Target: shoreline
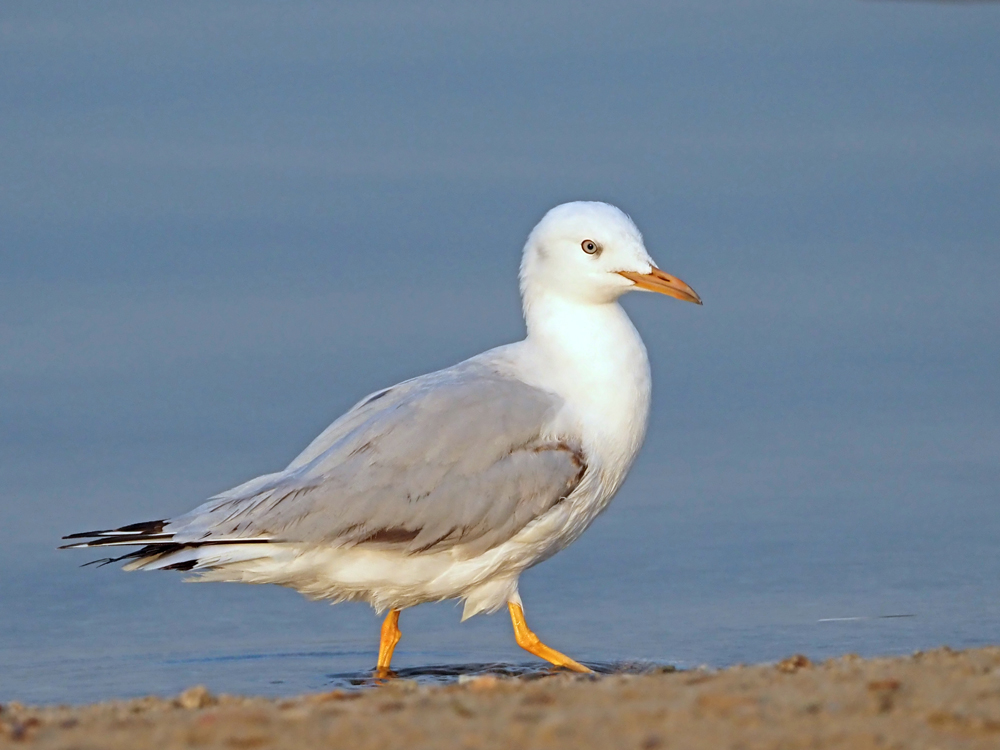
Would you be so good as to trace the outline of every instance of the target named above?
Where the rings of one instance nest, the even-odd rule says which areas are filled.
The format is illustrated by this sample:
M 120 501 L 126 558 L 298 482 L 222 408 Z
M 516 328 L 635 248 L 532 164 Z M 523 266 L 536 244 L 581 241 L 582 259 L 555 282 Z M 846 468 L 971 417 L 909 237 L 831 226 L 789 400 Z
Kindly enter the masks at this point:
M 945 647 L 904 657 L 861 658 L 852 654 L 818 663 L 796 655 L 777 663 L 720 669 L 592 676 L 563 673 L 529 679 L 478 676 L 449 685 L 420 685 L 405 679 L 390 680 L 378 687 L 355 691 L 339 690 L 287 698 L 216 695 L 195 686 L 172 698 L 150 697 L 77 706 L 25 706 L 12 702 L 0 707 L 0 747 L 144 749 L 166 750 L 177 747 L 236 748 L 300 747 L 407 748 L 690 748 L 983 748 L 1000 746 L 1000 646 L 957 651 Z

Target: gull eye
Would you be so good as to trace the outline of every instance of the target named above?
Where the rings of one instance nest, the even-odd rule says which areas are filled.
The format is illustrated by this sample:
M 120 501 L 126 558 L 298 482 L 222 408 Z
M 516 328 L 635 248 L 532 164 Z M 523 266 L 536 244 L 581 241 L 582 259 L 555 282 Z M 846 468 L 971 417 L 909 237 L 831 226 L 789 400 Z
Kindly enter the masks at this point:
M 602 250 L 601 245 L 594 241 L 589 239 L 586 239 L 580 244 L 584 252 L 590 255 L 598 254 Z

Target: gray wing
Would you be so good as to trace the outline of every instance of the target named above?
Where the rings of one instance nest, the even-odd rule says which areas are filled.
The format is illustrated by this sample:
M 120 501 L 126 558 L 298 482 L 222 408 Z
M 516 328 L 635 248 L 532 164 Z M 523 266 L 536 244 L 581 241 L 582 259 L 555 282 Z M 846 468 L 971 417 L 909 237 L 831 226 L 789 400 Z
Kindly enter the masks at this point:
M 258 539 L 388 547 L 410 552 L 461 546 L 470 556 L 500 544 L 567 497 L 580 482 L 587 467 L 579 442 L 552 436 L 551 425 L 562 401 L 556 396 L 495 372 L 483 364 L 467 363 L 372 394 L 335 422 L 281 473 L 261 477 L 220 495 L 165 527 L 174 542 L 191 543 Z

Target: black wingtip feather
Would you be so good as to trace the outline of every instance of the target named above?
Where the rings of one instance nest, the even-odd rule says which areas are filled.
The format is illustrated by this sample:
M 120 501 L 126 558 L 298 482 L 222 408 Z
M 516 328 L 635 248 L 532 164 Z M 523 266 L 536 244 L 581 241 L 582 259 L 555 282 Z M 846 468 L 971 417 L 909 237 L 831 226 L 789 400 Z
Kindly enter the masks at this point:
M 198 561 L 196 560 L 187 560 L 189 561 L 180 562 L 165 566 L 161 569 L 165 570 L 190 571 L 195 567 Z
M 138 550 L 116 557 L 101 558 L 84 563 L 79 567 L 85 567 L 94 565 L 101 567 L 126 560 L 135 559 L 172 553 L 185 548 L 187 545 L 179 544 L 173 544 L 168 547 L 151 545 L 145 546 Z M 185 569 L 183 568 L 172 568 L 175 569 Z
M 145 548 L 140 550 L 117 557 L 99 558 L 83 564 L 79 567 L 86 567 L 94 565 L 101 567 L 128 559 L 140 557 L 144 551 L 149 548 Z
M 74 539 L 97 538 L 111 536 L 129 536 L 140 540 L 144 537 L 163 533 L 167 519 L 135 523 L 114 529 L 108 529 L 74 533 L 61 538 L 66 540 Z

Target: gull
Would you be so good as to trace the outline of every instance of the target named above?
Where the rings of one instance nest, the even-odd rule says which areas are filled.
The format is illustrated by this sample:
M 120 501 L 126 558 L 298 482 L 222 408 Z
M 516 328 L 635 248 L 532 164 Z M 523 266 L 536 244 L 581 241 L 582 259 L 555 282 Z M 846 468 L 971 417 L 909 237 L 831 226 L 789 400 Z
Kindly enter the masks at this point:
M 464 601 L 463 619 L 508 605 L 517 645 L 554 665 L 585 673 L 589 668 L 543 643 L 527 625 L 518 588 L 519 575 L 572 543 L 607 506 L 625 478 L 644 439 L 650 410 L 651 374 L 645 346 L 617 299 L 630 290 L 645 290 L 700 304 L 700 297 L 685 282 L 659 269 L 648 254 L 638 228 L 623 211 L 604 202 L 566 202 L 550 210 L 531 232 L 524 247 L 519 278 L 527 334 L 524 340 L 494 348 L 453 366 L 372 393 L 331 424 L 282 471 L 260 476 L 214 497 L 178 517 L 65 536 L 76 541 L 63 548 L 142 546 L 138 550 L 102 562 L 126 561 L 125 570 L 190 570 L 193 580 L 280 584 L 314 599 L 367 601 L 379 613 L 388 610 L 382 626 L 376 674 L 387 675 L 400 634 L 399 611 L 422 603 L 456 598 Z

